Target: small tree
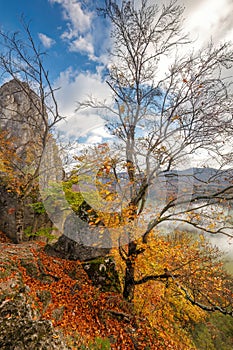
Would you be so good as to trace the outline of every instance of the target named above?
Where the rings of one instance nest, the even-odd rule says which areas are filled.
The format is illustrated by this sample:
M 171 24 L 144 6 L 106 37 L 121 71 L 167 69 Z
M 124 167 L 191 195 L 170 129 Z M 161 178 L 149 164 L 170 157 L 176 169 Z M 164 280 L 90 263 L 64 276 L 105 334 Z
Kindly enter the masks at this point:
M 24 230 L 23 226 L 24 218 L 24 204 L 26 199 L 31 195 L 37 186 L 37 180 L 44 150 L 54 127 L 62 118 L 59 113 L 57 103 L 54 95 L 55 91 L 50 81 L 48 72 L 45 67 L 43 60 L 45 54 L 36 44 L 33 38 L 28 25 L 22 19 L 23 33 L 18 32 L 13 34 L 0 31 L 0 43 L 1 47 L 0 60 L 0 68 L 2 76 L 9 80 L 12 79 L 9 83 L 14 91 L 10 91 L 13 97 L 19 93 L 27 106 L 26 110 L 18 110 L 17 113 L 6 105 L 1 105 L 1 127 L 8 135 L 6 139 L 8 144 L 10 139 L 15 153 L 15 146 L 17 149 L 15 156 L 10 157 L 4 153 L 3 158 L 9 157 L 3 162 L 7 163 L 7 171 L 1 175 L 6 179 L 8 191 L 14 192 L 17 197 L 17 206 L 15 214 L 16 218 L 16 234 L 19 242 L 22 238 Z M 21 135 L 20 132 L 25 134 L 25 127 L 26 129 L 26 136 Z M 30 137 L 27 136 L 27 131 L 30 131 Z M 11 171 L 10 179 L 8 176 Z
M 190 44 L 187 36 L 182 34 L 181 26 L 183 9 L 174 1 L 160 8 L 156 5 L 150 5 L 147 0 L 141 0 L 139 8 L 134 5 L 134 1 L 124 1 L 106 0 L 104 8 L 99 10 L 109 21 L 112 28 L 112 47 L 110 51 L 107 82 L 112 92 L 113 99 L 111 105 L 91 98 L 79 103 L 79 108 L 95 108 L 106 118 L 106 125 L 111 134 L 115 136 L 115 143 L 110 144 L 111 150 L 108 156 L 115 159 L 111 163 L 111 170 L 118 185 L 119 206 L 116 214 L 122 217 L 127 213 L 128 223 L 122 231 L 119 227 L 119 253 L 125 264 L 123 296 L 128 300 L 133 300 L 135 286 L 153 280 L 174 280 L 191 303 L 209 311 L 218 310 L 224 313 L 232 314 L 232 300 L 223 307 L 218 306 L 218 299 L 204 298 L 184 280 L 179 281 L 179 273 L 165 267 L 163 273 L 151 274 L 137 279 L 135 269 L 136 263 L 154 241 L 154 230 L 160 227 L 161 223 L 182 222 L 212 234 L 221 233 L 232 237 L 232 228 L 221 215 L 222 205 L 218 205 L 219 213 L 211 211 L 213 204 L 229 203 L 232 198 L 231 172 L 226 172 L 224 181 L 224 166 L 230 164 L 231 149 L 224 147 L 224 142 L 230 143 L 233 128 L 231 81 L 224 77 L 226 71 L 232 67 L 233 59 L 233 52 L 231 43 L 224 43 L 216 46 L 212 43 L 197 52 L 193 51 L 189 54 L 179 55 L 179 49 Z M 193 172 L 185 173 L 177 170 L 186 163 L 189 157 L 205 149 L 213 159 L 217 159 L 219 167 L 204 178 Z M 174 56 L 174 61 L 161 76 L 161 63 L 164 57 Z M 122 180 L 122 171 L 126 175 L 126 179 Z M 159 190 L 154 187 L 159 180 Z M 162 179 L 168 179 L 164 187 Z M 120 234 L 124 231 L 125 242 Z

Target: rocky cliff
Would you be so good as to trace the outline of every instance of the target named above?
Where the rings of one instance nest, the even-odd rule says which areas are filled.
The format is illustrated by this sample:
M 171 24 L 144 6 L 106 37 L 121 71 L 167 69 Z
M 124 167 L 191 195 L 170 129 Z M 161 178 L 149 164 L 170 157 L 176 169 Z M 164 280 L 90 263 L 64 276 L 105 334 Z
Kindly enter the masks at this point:
M 41 151 L 41 146 L 40 146 L 44 132 L 45 124 L 45 119 L 47 119 L 47 114 L 42 111 L 39 97 L 35 93 L 29 86 L 27 83 L 14 79 L 0 86 L 0 125 L 2 130 L 6 130 L 8 132 L 8 136 L 14 143 L 21 161 L 18 165 L 23 168 L 27 151 L 30 147 L 30 152 L 37 150 L 34 155 L 35 161 Z M 33 147 L 36 143 L 37 147 Z
M 26 176 L 33 176 L 34 172 L 38 165 L 43 149 L 42 142 L 47 121 L 47 114 L 42 109 L 40 99 L 27 83 L 14 79 L 0 86 L 0 132 L 3 131 L 7 133 L 7 140 L 11 142 L 16 152 L 17 158 L 10 164 L 18 179 L 21 177 L 23 182 Z M 18 240 L 17 234 L 20 226 L 33 227 L 34 231 L 37 230 L 38 222 L 35 212 L 31 206 L 32 203 L 39 200 L 39 193 L 34 192 L 32 196 L 19 203 L 19 197 L 15 191 L 8 192 L 4 184 L 1 180 L 0 189 L 0 229 L 3 231 L 14 241 Z M 47 216 L 43 214 L 40 219 L 40 225 L 51 225 Z M 19 219 L 19 213 L 23 219 Z M 21 220 L 24 222 L 17 223 Z M 3 175 L 7 178 L 6 174 Z

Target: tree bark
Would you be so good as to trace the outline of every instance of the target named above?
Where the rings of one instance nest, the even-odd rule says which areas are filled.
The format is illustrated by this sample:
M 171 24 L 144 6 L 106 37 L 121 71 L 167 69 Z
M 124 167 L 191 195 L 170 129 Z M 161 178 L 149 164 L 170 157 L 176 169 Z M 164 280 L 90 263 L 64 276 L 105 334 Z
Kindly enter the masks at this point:
M 18 198 L 17 209 L 15 213 L 15 217 L 16 235 L 16 242 L 18 243 L 22 242 L 23 238 L 24 230 L 24 205 L 23 200 L 22 198 Z
M 134 297 L 135 283 L 135 262 L 137 255 L 137 243 L 133 241 L 128 244 L 128 256 L 126 260 L 126 266 L 124 284 L 123 297 L 128 301 L 132 301 Z
M 134 283 L 134 275 L 135 271 L 134 266 L 134 262 L 132 262 L 130 258 L 126 262 L 125 278 L 124 283 L 123 297 L 128 301 L 132 301 L 134 297 L 135 284 Z

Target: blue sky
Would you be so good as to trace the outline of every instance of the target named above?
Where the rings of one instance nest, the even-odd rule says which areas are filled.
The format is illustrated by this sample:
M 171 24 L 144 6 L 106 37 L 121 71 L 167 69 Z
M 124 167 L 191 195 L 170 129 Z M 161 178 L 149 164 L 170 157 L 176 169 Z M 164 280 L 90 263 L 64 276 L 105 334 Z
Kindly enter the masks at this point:
M 104 66 L 108 61 L 106 51 L 110 47 L 109 26 L 105 20 L 96 15 L 96 6 L 103 4 L 103 0 L 0 0 L 0 26 L 5 31 L 14 31 L 21 30 L 20 17 L 23 13 L 26 20 L 31 22 L 30 26 L 32 34 L 35 39 L 48 54 L 45 62 L 53 85 L 61 88 L 57 94 L 57 98 L 61 112 L 68 120 L 59 127 L 71 137 L 78 136 L 84 138 L 89 142 L 100 142 L 106 135 L 103 126 L 103 122 L 97 114 L 87 112 L 77 115 L 75 111 L 77 101 L 83 99 L 87 95 L 93 94 L 96 98 L 105 99 L 110 99 L 110 92 L 103 76 Z M 177 0 L 186 7 L 184 15 L 186 19 L 184 27 L 196 41 L 194 46 L 201 47 L 212 37 L 215 42 L 233 39 L 233 0 Z M 153 2 L 163 3 L 163 0 L 149 0 Z
M 45 65 L 49 72 L 50 78 L 55 87 L 60 87 L 57 97 L 61 114 L 67 117 L 67 121 L 59 126 L 60 131 L 64 132 L 71 137 L 78 137 L 87 138 L 91 132 L 90 130 L 95 130 L 93 135 L 90 135 L 90 142 L 101 141 L 102 137 L 106 134 L 103 127 L 103 121 L 95 114 L 84 114 L 79 117 L 78 124 L 75 110 L 77 101 L 89 94 L 94 94 L 98 91 L 97 98 L 105 97 L 108 89 L 103 80 L 103 75 L 104 65 L 107 59 L 106 50 L 109 45 L 109 30 L 107 22 L 97 15 L 96 6 L 101 5 L 102 0 L 95 1 L 89 0 L 78 1 L 74 0 L 9 0 L 0 2 L 0 19 L 1 29 L 7 32 L 22 31 L 22 26 L 20 22 L 22 14 L 26 21 L 30 23 L 30 28 L 33 38 L 40 47 L 47 52 L 45 60 Z
M 26 21 L 30 23 L 30 28 L 34 38 L 48 53 L 48 57 L 46 64 L 53 80 L 63 71 L 72 66 L 76 70 L 94 70 L 98 62 L 97 56 L 101 55 L 103 43 L 108 41 L 106 37 L 108 33 L 106 25 L 96 13 L 94 4 L 99 2 L 89 1 L 57 0 L 9 0 L 0 5 L 0 20 L 1 26 L 4 31 L 16 31 L 22 29 L 20 19 L 22 15 L 25 17 Z

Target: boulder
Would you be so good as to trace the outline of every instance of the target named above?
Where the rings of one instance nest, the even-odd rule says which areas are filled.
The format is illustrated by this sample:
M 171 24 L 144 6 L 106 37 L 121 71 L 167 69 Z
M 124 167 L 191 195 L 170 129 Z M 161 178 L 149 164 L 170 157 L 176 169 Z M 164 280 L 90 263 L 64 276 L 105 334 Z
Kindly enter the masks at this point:
M 18 243 L 17 230 L 18 199 L 16 195 L 12 192 L 8 192 L 5 187 L 0 185 L 0 231 L 4 232 L 14 243 Z M 46 212 L 39 214 L 35 212 L 32 205 L 35 200 L 31 197 L 27 197 L 21 207 L 21 209 L 23 212 L 23 227 L 28 228 L 28 234 L 26 231 L 23 237 L 23 240 L 26 241 L 30 238 L 29 232 L 33 230 L 35 232 L 42 228 L 52 229 L 52 223 Z
M 47 245 L 46 252 L 51 255 L 70 260 L 75 260 L 84 261 L 94 259 L 100 257 L 104 257 L 110 253 L 111 247 L 111 241 L 109 233 L 107 229 L 100 233 L 100 231 L 98 227 L 88 225 L 88 223 L 81 219 L 74 212 L 67 216 L 65 221 L 64 226 L 63 234 L 59 237 L 58 241 L 51 245 Z
M 109 254 L 110 250 L 109 248 L 95 247 L 91 246 L 87 246 L 81 243 L 75 241 L 64 235 L 63 235 L 59 237 L 58 241 L 51 245 L 48 244 L 45 248 L 46 253 L 50 255 L 65 259 L 72 260 L 86 261 L 100 257 L 104 257 Z

